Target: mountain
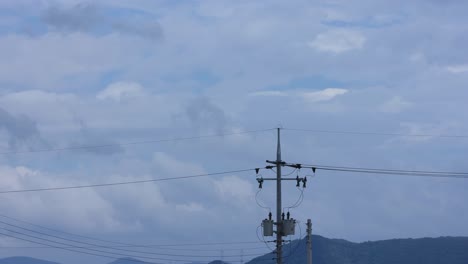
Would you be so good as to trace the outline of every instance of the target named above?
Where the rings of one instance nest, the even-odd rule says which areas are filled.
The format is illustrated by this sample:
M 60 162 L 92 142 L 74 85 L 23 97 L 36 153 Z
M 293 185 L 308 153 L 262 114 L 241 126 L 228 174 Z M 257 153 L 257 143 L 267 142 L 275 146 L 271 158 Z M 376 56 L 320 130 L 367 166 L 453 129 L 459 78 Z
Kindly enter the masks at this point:
M 313 264 L 468 264 L 468 237 L 447 237 L 431 238 L 409 239 L 396 239 L 359 243 L 355 243 L 340 239 L 330 239 L 317 235 L 312 236 L 313 256 Z M 305 239 L 301 240 L 296 240 L 284 246 L 284 264 L 306 264 L 306 246 Z M 0 264 L 58 264 L 58 263 L 25 257 L 12 257 L 8 258 L 0 259 Z M 275 255 L 271 253 L 255 258 L 246 264 L 275 264 Z M 114 261 L 108 264 L 132 264 L 145 263 L 135 259 L 123 258 Z M 208 264 L 229 264 L 220 260 L 215 260 Z
M 142 261 L 131 258 L 123 258 L 116 260 L 108 264 L 132 264 L 145 263 Z
M 207 263 L 210 264 L 228 264 L 230 263 L 219 260 L 214 260 L 214 261 Z
M 355 243 L 340 239 L 329 239 L 316 235 L 312 237 L 313 254 L 313 264 L 422 264 L 468 264 L 468 237 L 447 237 L 431 238 L 409 239 L 395 239 L 371 242 Z M 284 262 L 291 264 L 302 264 L 306 263 L 306 239 L 293 241 L 290 245 L 284 246 Z M 274 254 L 271 253 L 254 259 L 246 264 L 271 264 L 275 263 Z
M 25 257 L 10 257 L 8 258 L 0 259 L 0 264 L 57 264 L 59 263 L 42 260 L 37 259 L 33 258 Z

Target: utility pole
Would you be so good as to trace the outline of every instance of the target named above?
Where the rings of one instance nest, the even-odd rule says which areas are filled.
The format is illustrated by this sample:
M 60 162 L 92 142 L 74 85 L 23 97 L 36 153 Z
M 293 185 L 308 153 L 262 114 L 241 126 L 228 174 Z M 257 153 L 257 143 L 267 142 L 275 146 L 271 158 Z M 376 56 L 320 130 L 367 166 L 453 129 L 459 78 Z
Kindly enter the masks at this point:
M 259 184 L 259 188 L 261 189 L 265 180 L 276 181 L 276 191 L 277 195 L 276 204 L 276 222 L 273 221 L 271 211 L 268 215 L 268 218 L 262 221 L 263 233 L 264 236 L 273 236 L 274 232 L 274 225 L 276 225 L 276 240 L 270 242 L 276 242 L 276 264 L 282 264 L 283 259 L 283 236 L 295 235 L 295 228 L 296 220 L 290 217 L 290 213 L 285 214 L 282 210 L 282 180 L 289 180 L 296 181 L 296 187 L 300 187 L 300 182 L 305 189 L 307 180 L 306 177 L 300 178 L 298 175 L 294 178 L 282 178 L 281 172 L 283 166 L 291 167 L 297 169 L 301 169 L 301 164 L 293 164 L 282 161 L 281 154 L 280 128 L 277 129 L 277 153 L 275 161 L 266 161 L 267 163 L 272 164 L 265 167 L 265 169 L 276 169 L 276 177 L 272 178 L 264 178 L 258 174 L 260 168 L 256 168 L 257 177 L 257 181 Z
M 308 219 L 307 222 L 307 245 L 306 243 L 307 249 L 307 264 L 312 264 L 312 236 L 312 226 L 311 219 Z
M 282 233 L 283 235 L 282 226 L 283 226 L 281 217 L 282 209 L 282 198 L 281 189 L 282 185 L 281 174 L 282 163 L 281 156 L 281 152 L 280 131 L 280 128 L 277 129 L 277 149 L 276 166 L 277 176 L 276 180 L 277 186 L 277 200 L 276 217 L 277 231 L 276 242 L 277 264 L 282 264 Z

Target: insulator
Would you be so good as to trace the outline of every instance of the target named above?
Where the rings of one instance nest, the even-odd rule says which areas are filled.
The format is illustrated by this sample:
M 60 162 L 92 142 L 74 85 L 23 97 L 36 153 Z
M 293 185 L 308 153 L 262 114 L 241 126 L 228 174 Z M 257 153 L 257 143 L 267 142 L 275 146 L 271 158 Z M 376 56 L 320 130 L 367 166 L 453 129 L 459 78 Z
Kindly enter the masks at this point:
M 264 179 L 263 181 L 263 178 L 257 178 L 257 182 L 259 183 L 259 189 L 262 189 Z

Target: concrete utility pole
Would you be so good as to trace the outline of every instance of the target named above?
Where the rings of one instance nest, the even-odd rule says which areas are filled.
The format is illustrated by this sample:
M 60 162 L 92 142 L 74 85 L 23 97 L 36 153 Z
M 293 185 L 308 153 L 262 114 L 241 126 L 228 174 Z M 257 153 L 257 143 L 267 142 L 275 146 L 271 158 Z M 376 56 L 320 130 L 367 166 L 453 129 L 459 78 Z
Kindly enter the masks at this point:
M 312 264 L 312 239 L 312 226 L 311 219 L 308 219 L 307 222 L 307 245 L 306 243 L 307 249 L 307 264 Z
M 296 181 L 296 186 L 300 187 L 301 182 L 304 189 L 307 181 L 306 177 L 302 178 L 298 176 L 294 178 L 282 178 L 281 172 L 283 165 L 297 169 L 301 168 L 301 164 L 292 164 L 282 161 L 281 154 L 280 128 L 277 128 L 277 153 L 275 161 L 266 161 L 267 163 L 272 164 L 265 167 L 265 169 L 271 169 L 276 168 L 276 177 L 268 178 L 263 178 L 260 174 L 258 176 L 259 168 L 256 169 L 257 175 L 257 181 L 259 184 L 259 188 L 261 189 L 265 180 L 276 181 L 276 190 L 277 194 L 276 205 L 276 222 L 273 221 L 271 211 L 268 215 L 268 219 L 262 220 L 263 234 L 265 236 L 274 236 L 273 226 L 276 225 L 276 240 L 273 241 L 276 243 L 276 264 L 282 264 L 283 250 L 283 236 L 295 235 L 295 228 L 296 220 L 290 217 L 290 213 L 285 214 L 282 210 L 282 191 L 281 189 L 283 180 Z
M 277 185 L 277 206 L 276 210 L 277 210 L 276 214 L 277 232 L 276 240 L 277 260 L 277 264 L 281 264 L 282 262 L 282 220 L 281 216 L 282 210 L 282 205 L 281 186 L 282 182 L 281 175 L 282 162 L 281 157 L 280 131 L 278 127 L 277 132 L 278 139 L 277 140 L 277 156 L 276 161 L 277 179 L 276 177 Z

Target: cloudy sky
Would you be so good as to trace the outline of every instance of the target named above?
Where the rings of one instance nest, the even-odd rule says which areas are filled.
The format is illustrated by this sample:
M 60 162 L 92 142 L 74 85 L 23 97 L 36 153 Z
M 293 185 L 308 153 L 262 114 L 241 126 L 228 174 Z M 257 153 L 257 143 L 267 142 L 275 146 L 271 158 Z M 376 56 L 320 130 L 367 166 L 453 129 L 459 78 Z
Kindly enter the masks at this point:
M 283 160 L 298 163 L 418 170 L 468 171 L 468 138 L 436 137 L 440 135 L 468 135 L 468 52 L 468 4 L 464 1 L 243 1 L 206 0 L 200 1 L 153 1 L 113 0 L 91 1 L 5 0 L 0 2 L 0 185 L 2 191 L 172 177 L 266 166 L 265 159 L 275 159 L 275 132 L 235 133 L 278 127 L 317 130 L 313 132 L 283 130 Z M 256 229 L 269 210 L 257 206 L 255 172 L 251 171 L 196 179 L 109 187 L 44 192 L 0 194 L 0 214 L 73 233 L 139 244 L 173 244 L 210 242 L 258 241 Z M 319 171 L 309 180 L 302 204 L 291 210 L 292 216 L 304 223 L 308 217 L 313 220 L 315 234 L 358 241 L 408 237 L 468 236 L 468 180 L 367 175 Z M 110 260 L 51 249 L 7 248 L 36 245 L 2 236 L 0 256 L 26 255 L 71 263 L 83 263 L 78 256 L 92 263 L 105 263 Z M 215 255 L 239 255 L 242 247 L 245 255 L 266 252 L 260 244 L 213 246 Z M 257 200 L 266 207 L 274 207 L 274 183 L 267 181 Z M 176 138 L 234 133 L 227 136 L 134 145 L 116 144 Z M 284 206 L 293 205 L 300 195 L 292 182 L 284 182 Z M 32 152 L 39 150 L 106 144 L 112 147 L 66 151 Z M 433 135 L 424 137 L 335 133 L 329 131 Z M 262 171 L 264 177 L 273 176 L 273 172 Z M 304 169 L 299 175 L 312 174 Z

